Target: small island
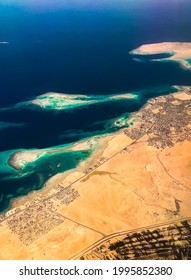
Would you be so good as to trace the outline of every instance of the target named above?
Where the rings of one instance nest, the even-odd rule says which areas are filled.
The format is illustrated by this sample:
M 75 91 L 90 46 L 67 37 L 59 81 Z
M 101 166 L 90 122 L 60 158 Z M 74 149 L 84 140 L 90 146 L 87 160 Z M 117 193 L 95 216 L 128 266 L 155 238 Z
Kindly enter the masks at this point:
M 150 59 L 148 58 L 148 60 L 153 61 L 157 61 L 155 60 L 162 61 L 174 61 L 179 63 L 181 67 L 185 68 L 183 69 L 191 70 L 191 43 L 171 42 L 161 42 L 163 43 L 147 44 L 143 45 L 134 50 L 130 52 L 130 54 L 135 55 L 139 55 L 144 57 L 151 55 L 165 54 L 169 54 L 169 58 Z
M 108 95 L 88 95 L 90 96 L 80 94 L 72 95 L 73 94 L 60 93 L 50 92 L 45 94 L 38 96 L 33 100 L 29 102 L 35 105 L 39 106 L 44 109 L 51 110 L 65 110 L 84 106 L 88 106 L 88 105 L 101 103 L 125 99 L 136 99 L 138 95 L 131 93 L 127 93 Z

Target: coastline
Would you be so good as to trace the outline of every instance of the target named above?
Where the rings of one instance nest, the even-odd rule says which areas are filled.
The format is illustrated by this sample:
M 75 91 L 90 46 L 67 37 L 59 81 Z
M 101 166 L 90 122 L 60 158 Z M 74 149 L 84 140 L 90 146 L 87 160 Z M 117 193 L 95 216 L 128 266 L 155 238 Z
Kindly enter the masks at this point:
M 105 236 L 125 230 L 133 230 L 137 228 L 162 223 L 167 223 L 178 218 L 189 216 L 191 196 L 190 165 L 190 157 L 191 139 L 190 135 L 191 125 L 191 116 L 190 109 L 191 91 L 190 87 L 178 87 L 179 92 L 151 99 L 141 110 L 131 115 L 134 124 L 128 128 L 122 129 L 117 132 L 97 139 L 98 146 L 90 157 L 74 169 L 61 174 L 57 174 L 47 181 L 46 186 L 40 190 L 13 200 L 11 210 L 1 215 L 0 218 L 3 231 L 0 236 L 3 241 L 0 246 L 1 258 L 8 258 L 11 256 L 5 254 L 5 248 L 10 247 L 13 241 L 18 244 L 19 251 L 10 250 L 13 259 L 40 259 L 68 259 Z M 23 220 L 33 217 L 34 227 L 32 236 L 28 234 L 28 228 L 21 232 L 20 223 L 13 223 L 17 218 Z M 50 218 L 46 218 L 40 232 L 36 227 L 39 222 L 35 218 L 38 213 L 42 214 L 48 212 Z M 50 245 L 56 243 L 60 249 L 53 252 Z M 8 245 L 5 236 L 9 233 L 10 239 L 10 245 Z M 40 249 L 43 245 L 47 254 L 41 254 Z M 81 143 L 81 147 L 88 144 Z M 90 257 L 95 259 L 95 255 Z
M 44 185 L 44 187 L 37 191 L 38 192 L 44 192 L 48 191 L 51 187 L 51 182 L 57 181 L 57 176 L 59 179 L 68 177 L 66 176 L 71 176 L 73 172 L 79 173 L 81 177 L 82 173 L 83 174 L 82 170 L 87 169 L 87 173 L 86 174 L 92 171 L 92 168 L 87 168 L 99 158 L 103 158 L 113 156 L 113 150 L 110 146 L 110 151 L 105 155 L 103 151 L 105 150 L 108 144 L 112 138 L 116 139 L 122 137 L 122 147 L 128 143 L 133 143 L 132 138 L 126 136 L 125 140 L 125 144 L 123 144 L 124 139 L 123 135 L 126 130 L 131 131 L 135 129 L 140 129 L 140 120 L 139 115 L 142 110 L 150 104 L 152 104 L 152 100 L 163 98 L 159 96 L 160 97 L 155 98 L 151 98 L 139 111 L 131 113 L 129 117 L 123 121 L 128 124 L 128 128 L 120 128 L 117 132 L 104 134 L 103 135 L 95 136 L 85 139 L 83 139 L 75 143 L 71 143 L 66 145 L 44 149 L 40 150 L 36 149 L 28 151 L 26 150 L 15 152 L 9 157 L 8 163 L 11 167 L 18 171 L 23 169 L 25 165 L 36 161 L 42 156 L 46 154 L 56 154 L 61 152 L 80 151 L 88 151 L 89 149 L 93 149 L 93 153 L 84 161 L 82 161 L 75 167 L 63 173 L 59 173 L 50 178 Z M 29 194 L 12 200 L 11 205 L 20 205 L 19 201 L 27 201 L 28 197 L 33 196 L 33 192 L 29 192 Z M 179 94 L 183 95 L 183 93 L 176 92 L 178 93 L 173 93 L 173 95 Z M 179 88 L 178 86 L 174 86 L 174 88 Z M 187 89 L 190 87 L 182 87 Z M 34 194 L 36 193 L 34 190 Z M 115 155 L 115 148 L 114 153 Z
M 27 164 L 35 162 L 37 160 L 44 155 L 50 155 L 59 153 L 63 152 L 78 151 L 87 151 L 91 149 L 94 149 L 95 144 L 97 143 L 95 139 L 102 137 L 100 136 L 96 136 L 91 138 L 83 139 L 75 143 L 71 143 L 59 146 L 55 146 L 55 147 L 41 149 L 23 150 L 14 151 L 10 156 L 8 160 L 8 162 L 9 166 L 10 166 L 16 170 L 22 170 Z

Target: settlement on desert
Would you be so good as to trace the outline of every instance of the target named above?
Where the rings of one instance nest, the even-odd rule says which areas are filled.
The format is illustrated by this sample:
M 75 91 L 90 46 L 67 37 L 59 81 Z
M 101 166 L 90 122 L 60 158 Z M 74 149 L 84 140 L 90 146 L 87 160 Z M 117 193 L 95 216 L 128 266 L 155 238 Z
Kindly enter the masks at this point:
M 87 160 L 80 164 L 76 169 L 52 177 L 40 191 L 33 192 L 20 198 L 13 200 L 11 210 L 0 215 L 0 259 L 147 259 L 186 259 L 190 258 L 191 246 L 190 206 L 191 198 L 191 156 L 189 152 L 191 148 L 191 88 L 184 86 L 176 86 L 177 92 L 167 95 L 151 99 L 140 111 L 133 113 L 127 121 L 134 124 L 115 133 L 93 139 L 100 144 Z M 87 142 L 82 142 L 80 147 L 87 147 Z

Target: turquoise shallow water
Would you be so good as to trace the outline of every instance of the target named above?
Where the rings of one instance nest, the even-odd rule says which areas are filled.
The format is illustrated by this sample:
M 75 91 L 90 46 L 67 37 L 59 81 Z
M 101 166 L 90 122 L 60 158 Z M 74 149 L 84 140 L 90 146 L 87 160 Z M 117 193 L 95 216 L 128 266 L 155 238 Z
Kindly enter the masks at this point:
M 67 152 L 57 152 L 53 154 L 46 153 L 34 162 L 25 165 L 22 170 L 16 170 L 8 165 L 7 160 L 11 155 L 14 151 L 3 153 L 1 155 L 0 169 L 1 179 L 1 184 L 4 186 L 1 189 L 1 196 L 0 211 L 4 211 L 8 208 L 9 204 L 11 198 L 13 198 L 24 195 L 32 191 L 41 189 L 44 185 L 47 180 L 54 175 L 72 169 L 82 161 L 89 157 L 92 152 L 90 149 L 85 151 Z
M 127 120 L 130 113 L 139 110 L 147 101 L 150 98 L 176 92 L 176 87 L 166 86 L 165 87 L 149 88 L 139 91 L 128 93 L 121 95 L 110 96 L 102 98 L 99 96 L 94 96 L 95 103 L 89 103 L 92 98 L 88 99 L 80 95 L 76 97 L 78 101 L 83 102 L 81 107 L 76 107 L 72 105 L 66 108 L 61 106 L 60 110 L 55 110 L 55 102 L 52 107 L 42 108 L 37 105 L 33 105 L 28 102 L 23 102 L 15 106 L 11 106 L 5 110 L 2 110 L 2 115 L 12 113 L 17 119 L 22 118 L 25 110 L 25 125 L 19 126 L 14 132 L 13 127 L 6 127 L 3 123 L 3 131 L 10 133 L 15 136 L 15 140 L 18 140 L 19 145 L 24 146 L 28 138 L 28 149 L 17 149 L 0 152 L 0 181 L 1 185 L 0 192 L 1 197 L 0 212 L 8 209 L 11 198 L 14 198 L 42 188 L 47 180 L 54 175 L 74 168 L 82 161 L 88 158 L 96 147 L 92 147 L 92 150 L 70 152 L 69 149 L 78 140 L 87 139 L 94 136 L 101 135 L 114 132 L 121 128 L 128 127 Z M 32 143 L 39 144 L 39 137 L 44 144 L 50 140 L 49 149 L 41 149 L 43 147 L 37 146 L 35 148 L 40 148 L 38 151 L 43 153 L 36 161 L 24 164 L 22 169 L 15 169 L 10 165 L 16 152 L 25 151 L 34 151 L 35 149 L 30 149 L 30 143 L 32 137 Z M 38 128 L 43 128 L 37 132 L 37 118 L 38 120 Z M 75 129 L 65 129 L 74 125 Z M 52 143 L 56 143 L 61 146 L 53 146 Z M 17 138 L 18 132 L 22 137 Z M 125 95 L 129 98 L 124 98 Z M 44 131 L 44 124 L 46 129 Z M 67 122 L 69 119 L 69 125 Z

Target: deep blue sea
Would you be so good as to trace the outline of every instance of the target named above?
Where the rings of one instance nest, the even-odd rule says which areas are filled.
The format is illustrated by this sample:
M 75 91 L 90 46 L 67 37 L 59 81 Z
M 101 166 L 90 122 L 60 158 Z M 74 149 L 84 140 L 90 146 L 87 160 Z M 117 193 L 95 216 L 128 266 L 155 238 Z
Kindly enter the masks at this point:
M 0 1 L 0 42 L 9 42 L 9 44 L 0 44 L 0 152 L 18 149 L 26 149 L 45 148 L 75 142 L 85 137 L 114 131 L 114 128 L 108 129 L 107 122 L 124 114 L 139 110 L 150 97 L 168 93 L 172 85 L 191 85 L 191 72 L 180 68 L 178 64 L 174 63 L 147 62 L 141 63 L 133 60 L 129 52 L 143 44 L 168 41 L 191 42 L 191 0 L 174 0 L 170 1 L 160 0 L 128 0 L 108 0 L 92 2 L 87 0 L 79 1 L 58 1 L 54 4 L 40 5 L 40 1 L 30 0 L 27 5 L 25 0 L 13 1 Z M 48 178 L 57 173 L 72 168 L 78 164 L 79 158 L 84 159 L 91 153 L 87 154 L 60 154 L 53 157 L 48 161 L 44 159 L 36 165 L 32 173 L 23 178 L 12 176 L 3 171 L 3 165 L 7 164 L 3 153 L 0 153 L 0 211 L 6 210 L 9 205 L 10 198 L 26 194 L 31 190 L 38 189 L 45 183 Z M 30 109 L 24 106 L 15 107 L 15 104 L 30 100 L 42 94 L 50 91 L 70 94 L 101 95 L 109 95 L 129 92 L 138 94 L 140 98 L 126 102 L 111 102 L 86 106 L 70 110 L 56 112 L 52 110 Z M 65 163 L 57 170 L 55 166 L 57 161 Z

